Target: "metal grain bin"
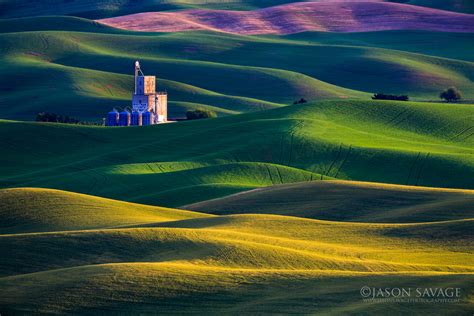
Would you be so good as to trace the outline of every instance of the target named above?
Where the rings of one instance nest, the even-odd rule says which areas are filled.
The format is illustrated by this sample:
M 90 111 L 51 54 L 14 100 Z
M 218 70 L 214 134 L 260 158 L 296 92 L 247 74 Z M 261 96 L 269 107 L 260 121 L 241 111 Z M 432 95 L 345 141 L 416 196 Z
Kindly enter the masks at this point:
M 114 109 L 108 113 L 107 116 L 107 126 L 116 126 L 118 125 L 119 117 L 119 112 Z
M 121 126 L 128 126 L 130 125 L 131 117 L 130 113 L 127 111 L 123 111 L 119 113 L 119 121 L 118 125 Z
M 152 124 L 151 123 L 151 113 L 148 111 L 146 111 L 142 113 L 142 124 L 143 126 L 148 125 Z
M 131 117 L 131 125 L 136 126 L 141 126 L 142 124 L 142 113 L 141 113 L 137 111 L 133 111 Z

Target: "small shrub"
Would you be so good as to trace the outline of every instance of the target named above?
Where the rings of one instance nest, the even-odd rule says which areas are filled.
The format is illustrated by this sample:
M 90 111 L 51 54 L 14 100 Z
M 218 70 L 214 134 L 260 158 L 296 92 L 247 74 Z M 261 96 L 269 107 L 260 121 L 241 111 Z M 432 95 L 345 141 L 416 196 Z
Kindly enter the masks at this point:
M 297 100 L 292 103 L 294 104 L 302 104 L 307 103 L 307 100 L 303 98 L 299 99 L 301 100 Z
M 197 110 L 189 110 L 186 112 L 186 116 L 187 120 L 193 120 L 200 119 L 213 118 L 217 117 L 217 116 L 216 112 L 209 110 L 199 109 L 195 109 Z

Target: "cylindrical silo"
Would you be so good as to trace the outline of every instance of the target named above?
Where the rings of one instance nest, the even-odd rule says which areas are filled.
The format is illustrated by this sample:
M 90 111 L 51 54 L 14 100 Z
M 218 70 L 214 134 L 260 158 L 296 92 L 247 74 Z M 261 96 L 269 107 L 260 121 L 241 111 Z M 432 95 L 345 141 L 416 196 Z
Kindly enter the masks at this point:
M 148 125 L 152 124 L 151 123 L 151 113 L 148 111 L 146 111 L 142 113 L 142 124 L 143 126 Z
M 131 120 L 131 125 L 137 126 L 141 126 L 142 124 L 142 113 L 141 113 L 137 111 L 133 111 L 132 113 Z
M 119 116 L 119 112 L 114 109 L 108 113 L 107 118 L 107 126 L 117 126 L 118 124 Z
M 125 111 L 120 112 L 119 115 L 119 126 L 130 126 L 131 116 L 129 112 L 124 110 Z

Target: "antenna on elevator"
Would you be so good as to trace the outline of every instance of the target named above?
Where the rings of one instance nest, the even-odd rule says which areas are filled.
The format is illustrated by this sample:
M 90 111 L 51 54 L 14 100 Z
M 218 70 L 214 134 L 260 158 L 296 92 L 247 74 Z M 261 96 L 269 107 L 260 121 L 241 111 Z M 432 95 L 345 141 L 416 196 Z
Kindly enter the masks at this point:
M 135 94 L 137 94 L 137 80 L 140 73 L 142 77 L 143 76 L 144 76 L 143 72 L 141 70 L 139 61 L 136 61 L 135 64 L 134 80 L 135 86 Z

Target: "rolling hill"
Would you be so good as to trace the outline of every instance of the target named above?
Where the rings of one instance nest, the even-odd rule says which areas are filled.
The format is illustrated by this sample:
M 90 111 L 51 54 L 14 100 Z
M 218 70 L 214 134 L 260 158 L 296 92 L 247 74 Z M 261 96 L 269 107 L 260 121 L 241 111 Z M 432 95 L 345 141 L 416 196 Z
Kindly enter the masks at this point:
M 100 1 L 94 0 L 70 1 L 58 0 L 37 1 L 29 0 L 5 0 L 0 3 L 0 18 L 6 18 L 32 16 L 57 15 L 68 15 L 96 19 L 149 11 L 164 11 L 182 9 L 212 9 L 235 10 L 251 10 L 289 3 L 293 2 L 289 0 L 228 0 L 224 1 L 218 0 L 148 0 L 139 2 L 128 0 L 105 0 Z M 474 13 L 474 8 L 471 0 L 395 0 L 390 2 L 408 4 L 467 13 Z M 344 0 L 348 2 L 382 2 L 385 0 Z M 341 0 L 323 0 L 326 2 L 336 2 Z M 322 2 L 324 1 L 318 0 L 308 2 Z
M 82 120 L 99 122 L 112 107 L 122 108 L 129 105 L 132 82 L 130 67 L 135 59 L 140 59 L 146 72 L 158 76 L 158 87 L 168 91 L 170 98 L 170 112 L 172 117 L 181 117 L 188 108 L 207 108 L 215 110 L 220 116 L 281 107 L 303 97 L 310 101 L 334 99 L 369 99 L 370 93 L 379 92 L 405 94 L 416 100 L 435 100 L 443 88 L 456 85 L 463 92 L 465 100 L 474 99 L 473 78 L 473 34 L 409 31 L 346 34 L 322 33 L 303 33 L 285 36 L 253 37 L 200 32 L 168 33 L 135 33 L 105 27 L 88 20 L 69 17 L 40 17 L 0 21 L 0 37 L 2 41 L 2 53 L 0 110 L 4 119 L 33 120 L 38 112 L 46 111 L 76 117 Z M 432 42 L 454 41 L 451 45 L 431 45 Z
M 4 18 L 34 16 L 57 15 L 68 15 L 88 18 L 92 19 L 97 18 L 114 16 L 146 11 L 152 11 L 173 10 L 187 8 L 213 7 L 220 8 L 250 9 L 291 2 L 288 0 L 237 0 L 233 1 L 209 0 L 147 0 L 138 2 L 131 0 L 105 0 L 100 1 L 96 0 L 74 1 L 52 0 L 43 1 L 41 4 L 32 0 L 23 0 L 17 1 L 5 0 L 1 2 L 1 11 L 0 17 Z
M 34 314 L 63 315 L 209 314 L 396 315 L 406 314 L 471 315 L 474 304 L 474 206 L 474 49 L 473 14 L 471 2 L 466 0 L 432 1 L 310 1 L 298 3 L 285 0 L 83 0 L 2 0 L 0 4 L 0 315 Z M 187 109 L 208 109 L 216 112 L 219 118 L 137 127 L 122 127 L 32 122 L 38 112 L 48 111 L 99 124 L 110 109 L 130 106 L 134 60 L 139 60 L 146 75 L 157 75 L 158 90 L 168 91 L 170 117 L 183 117 Z M 401 288 L 413 291 L 405 300 L 371 300 L 377 288 Z M 416 297 L 418 290 L 458 289 L 461 293 L 453 299 L 433 301 L 433 296 Z M 435 103 L 441 91 L 453 85 L 463 92 L 463 103 Z M 372 101 L 371 94 L 378 92 L 410 96 L 410 102 Z M 139 25 L 129 20 L 144 16 Z M 308 103 L 293 104 L 304 97 Z M 96 21 L 132 30 L 115 28 Z
M 204 214 L 168 209 L 111 200 L 69 192 L 46 189 L 21 188 L 17 189 L 6 189 L 0 190 L 0 199 L 2 203 L 0 207 L 0 215 L 2 219 L 0 226 L 0 234 L 71 230 L 80 230 L 109 227 L 115 227 L 152 222 L 163 222 L 205 216 Z
M 474 191 L 468 190 L 437 189 L 346 181 L 318 181 L 274 186 L 256 189 L 216 199 L 183 206 L 183 208 L 202 212 L 222 215 L 237 214 L 274 214 L 326 220 L 365 222 L 388 222 L 392 223 L 427 222 L 468 219 L 473 217 L 474 207 Z
M 174 58 L 166 54 L 156 55 L 162 48 L 161 37 L 122 35 L 112 38 L 110 34 L 94 33 L 27 32 L 23 33 L 9 33 L 2 35 L 5 44 L 3 58 L 7 65 L 2 71 L 2 88 L 4 92 L 2 99 L 3 118 L 28 118 L 33 119 L 38 110 L 65 113 L 64 104 L 72 93 L 76 96 L 75 100 L 70 102 L 67 111 L 69 115 L 96 121 L 113 107 L 123 107 L 128 105 L 132 77 L 127 70 L 132 59 L 139 58 L 147 64 L 149 71 L 167 79 L 158 81 L 159 87 L 168 91 L 173 100 L 171 114 L 184 107 L 191 107 L 195 104 L 218 107 L 218 112 L 225 113 L 253 111 L 277 107 L 292 102 L 296 97 L 304 94 L 317 99 L 363 97 L 367 94 L 335 86 L 294 71 L 282 69 L 271 69 L 267 67 L 236 65 L 210 61 L 191 61 L 184 58 Z M 26 103 L 27 108 L 7 107 L 17 98 L 27 98 L 34 101 Z M 181 39 L 177 45 L 189 45 L 186 39 Z M 257 91 L 251 88 L 257 81 L 261 88 Z M 50 94 L 40 93 L 47 90 L 56 94 L 53 99 Z M 175 46 L 175 40 L 166 41 L 170 46 Z M 210 49 L 214 50 L 214 44 L 210 42 Z M 25 89 L 16 89 L 20 85 Z M 156 43 L 152 46 L 150 40 Z M 92 40 L 93 44 L 86 44 Z
M 420 285 L 436 288 L 456 287 L 464 289 L 472 288 L 473 280 L 472 274 L 451 274 L 403 273 L 381 274 L 375 273 L 341 274 L 318 272 L 249 270 L 209 268 L 200 266 L 152 263 L 130 263 L 87 266 L 2 278 L 0 284 L 3 291 L 3 310 L 13 313 L 79 313 L 88 314 L 95 313 L 108 314 L 141 312 L 152 313 L 158 309 L 164 313 L 266 313 L 326 313 L 336 315 L 342 313 L 356 313 L 396 315 L 408 311 L 415 313 L 428 313 L 434 315 L 456 315 L 469 313 L 472 303 L 469 292 L 465 294 L 468 298 L 458 303 L 438 304 L 433 308 L 432 304 L 416 304 L 408 305 L 392 302 L 381 304 L 365 303 L 360 296 L 360 289 L 368 284 L 377 288 L 389 287 L 393 288 L 410 286 L 415 289 Z M 56 295 L 59 290 L 63 295 Z
M 36 187 L 53 188 L 140 203 L 174 207 L 189 204 L 269 185 L 337 178 L 341 179 L 423 186 L 472 189 L 474 168 L 472 157 L 473 139 L 472 120 L 474 108 L 470 105 L 377 101 L 327 101 L 313 104 L 293 106 L 217 119 L 178 123 L 138 128 L 112 128 L 14 122 L 4 121 L 0 123 L 0 133 L 5 154 L 1 158 L 1 186 L 6 187 Z
M 200 9 L 171 12 L 155 12 L 141 13 L 99 20 L 100 23 L 119 28 L 138 31 L 170 32 L 204 30 L 224 32 L 228 33 L 253 35 L 260 34 L 288 34 L 309 31 L 344 32 L 362 32 L 392 30 L 418 30 L 452 32 L 474 32 L 474 19 L 472 15 L 456 13 L 416 6 L 388 2 L 352 1 L 346 2 L 334 1 L 324 2 L 297 2 L 251 11 L 209 10 Z
M 15 232 L 2 230 L 0 234 L 0 250 L 9 249 L 9 256 L 0 256 L 0 289 L 4 294 L 0 299 L 2 311 L 10 313 L 85 313 L 150 312 L 157 309 L 168 313 L 208 311 L 229 313 L 237 310 L 252 313 L 291 312 L 377 312 L 383 307 L 395 314 L 403 310 L 403 305 L 391 303 L 377 304 L 363 303 L 359 288 L 368 284 L 373 287 L 392 286 L 461 287 L 466 298 L 462 302 L 441 304 L 438 313 L 462 313 L 469 310 L 474 268 L 470 255 L 474 240 L 470 229 L 472 219 L 410 224 L 379 224 L 334 222 L 273 215 L 247 215 L 217 216 L 131 204 L 64 192 L 22 188 L 1 190 L 0 199 L 7 215 L 13 218 L 22 218 L 21 226 L 15 226 Z M 144 221 L 128 227 L 113 227 L 119 218 L 124 223 L 131 221 Z M 429 304 L 414 304 L 416 311 L 433 311 Z M 67 214 L 74 215 L 72 222 L 61 220 Z M 90 220 L 102 226 L 90 229 Z M 50 205 L 49 216 L 30 216 L 43 214 Z M 57 207 L 58 198 L 67 207 Z M 391 211 L 381 207 L 380 212 Z M 124 207 L 133 211 L 123 212 Z M 97 208 L 92 214 L 89 208 Z M 81 226 L 86 230 L 77 230 Z

